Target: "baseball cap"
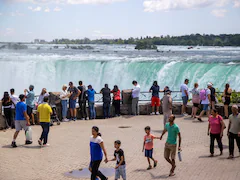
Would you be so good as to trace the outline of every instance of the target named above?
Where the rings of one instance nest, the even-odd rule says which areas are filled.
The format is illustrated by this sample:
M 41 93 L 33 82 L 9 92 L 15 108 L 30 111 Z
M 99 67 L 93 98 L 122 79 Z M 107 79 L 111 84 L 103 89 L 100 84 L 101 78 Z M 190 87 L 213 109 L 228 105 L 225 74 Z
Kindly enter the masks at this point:
M 212 83 L 208 82 L 210 83 L 207 83 L 207 86 L 212 86 Z

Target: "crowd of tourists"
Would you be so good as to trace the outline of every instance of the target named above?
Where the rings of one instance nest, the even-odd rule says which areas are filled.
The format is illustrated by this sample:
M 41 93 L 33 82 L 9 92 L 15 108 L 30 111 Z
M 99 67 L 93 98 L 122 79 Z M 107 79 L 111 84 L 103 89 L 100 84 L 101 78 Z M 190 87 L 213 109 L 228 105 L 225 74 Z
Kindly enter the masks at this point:
M 231 109 L 232 113 L 229 117 L 228 107 L 231 102 L 231 95 L 232 91 L 228 83 L 226 84 L 222 99 L 224 103 L 225 117 L 219 115 L 215 107 L 217 100 L 216 95 L 216 91 L 212 83 L 208 83 L 206 88 L 199 90 L 196 82 L 191 92 L 188 87 L 189 80 L 187 78 L 180 88 L 183 103 L 182 110 L 182 115 L 187 117 L 186 109 L 189 99 L 190 93 L 192 93 L 192 101 L 193 105 L 192 110 L 191 117 L 196 118 L 202 122 L 202 117 L 206 112 L 209 123 L 207 133 L 210 137 L 210 157 L 214 157 L 214 141 L 216 140 L 222 156 L 223 151 L 223 146 L 222 141 L 223 133 L 226 128 L 229 141 L 229 159 L 234 158 L 234 140 L 236 141 L 240 154 L 240 116 L 237 105 L 233 105 Z M 35 105 L 35 99 L 34 86 L 30 84 L 29 89 L 24 89 L 24 94 L 20 94 L 19 97 L 15 95 L 15 90 L 11 88 L 10 93 L 5 92 L 2 100 L 2 104 L 7 126 L 17 129 L 13 136 L 12 147 L 17 147 L 16 142 L 17 137 L 20 131 L 24 129 L 26 136 L 26 140 L 25 144 L 32 144 L 32 139 L 27 138 L 27 134 L 30 130 L 30 125 L 39 122 L 42 128 L 42 132 L 38 141 L 39 146 L 49 146 L 48 142 L 48 138 L 53 110 L 49 102 L 49 98 L 52 93 L 48 93 L 44 87 Z M 157 137 L 152 134 L 150 126 L 145 127 L 146 136 L 144 136 L 143 149 L 148 161 L 148 171 L 157 165 L 157 160 L 153 158 L 153 140 L 158 139 L 162 140 L 163 135 L 168 131 L 168 137 L 165 145 L 164 156 L 167 162 L 171 163 L 171 168 L 169 176 L 175 176 L 174 171 L 176 167 L 175 158 L 177 150 L 181 151 L 181 135 L 178 125 L 174 123 L 175 117 L 172 112 L 173 104 L 172 106 L 173 99 L 171 96 L 172 91 L 167 86 L 161 91 L 156 80 L 148 91 L 152 93 L 151 106 L 152 104 L 152 111 L 151 115 L 159 115 L 159 107 L 162 105 L 164 129 L 161 136 Z M 95 104 L 95 96 L 96 92 L 91 85 L 85 86 L 82 81 L 79 81 L 79 86 L 75 87 L 73 83 L 69 81 L 69 86 L 63 85 L 62 90 L 59 96 L 61 101 L 62 109 L 62 121 L 77 121 L 77 114 L 76 105 L 78 100 L 80 114 L 83 120 L 87 120 L 87 102 L 89 109 L 89 119 L 96 119 Z M 99 178 L 103 180 L 108 179 L 98 170 L 103 157 L 103 151 L 105 156 L 105 162 L 108 163 L 107 153 L 98 127 L 94 126 L 92 129 L 92 135 L 90 139 L 90 147 L 91 161 L 89 167 L 91 174 L 91 180 L 95 180 Z M 103 105 L 103 118 L 111 118 L 110 110 L 111 102 L 115 110 L 115 115 L 120 117 L 120 113 L 121 92 L 116 84 L 111 91 L 106 83 L 101 90 Z M 115 148 L 114 157 L 111 161 L 116 161 L 115 180 L 121 177 L 126 180 L 126 164 L 124 155 L 124 151 L 120 148 L 121 144 L 121 140 L 116 140 L 114 144 Z M 139 105 L 138 105 L 141 87 L 136 80 L 132 82 L 134 87 L 131 91 L 132 109 L 132 115 L 139 115 Z M 196 115 L 201 103 L 203 107 L 199 116 Z M 222 119 L 229 119 L 229 124 L 227 128 Z M 70 112 L 70 119 L 67 119 L 68 105 Z M 37 119 L 36 120 L 33 111 L 36 106 Z M 161 100 L 159 95 L 160 91 L 164 93 Z M 177 136 L 179 140 L 177 147 Z M 154 162 L 152 167 L 151 160 Z M 113 94 L 113 102 L 111 94 Z

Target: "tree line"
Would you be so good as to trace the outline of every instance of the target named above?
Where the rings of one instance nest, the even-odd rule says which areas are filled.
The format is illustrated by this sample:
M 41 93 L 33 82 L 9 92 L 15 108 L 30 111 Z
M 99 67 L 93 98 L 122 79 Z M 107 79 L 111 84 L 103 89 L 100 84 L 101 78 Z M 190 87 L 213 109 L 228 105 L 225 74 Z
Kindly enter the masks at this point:
M 133 37 L 126 39 L 119 38 L 117 39 L 101 39 L 91 40 L 88 38 L 71 40 L 69 39 L 55 39 L 49 43 L 56 44 L 137 44 L 140 42 L 155 45 L 172 45 L 193 46 L 240 46 L 240 34 L 226 34 L 214 35 L 210 34 L 210 35 L 206 34 L 200 35 L 202 34 L 190 34 L 192 35 L 176 36 L 168 36 L 170 35 L 157 37 L 155 36 L 153 37 L 149 36 L 137 38 L 133 38 Z

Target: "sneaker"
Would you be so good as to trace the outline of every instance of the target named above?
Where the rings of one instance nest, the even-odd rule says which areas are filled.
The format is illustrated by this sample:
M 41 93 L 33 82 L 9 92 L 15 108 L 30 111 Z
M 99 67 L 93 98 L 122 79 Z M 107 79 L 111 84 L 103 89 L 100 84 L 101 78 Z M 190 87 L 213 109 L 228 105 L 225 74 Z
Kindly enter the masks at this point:
M 155 115 L 155 112 L 151 112 L 153 113 L 150 113 L 150 115 Z
M 16 148 L 17 147 L 16 142 L 12 142 L 11 146 L 14 148 Z
M 90 119 L 86 117 L 85 120 L 89 120 Z
M 49 147 L 51 145 L 49 144 L 43 144 L 44 147 Z
M 63 122 L 69 122 L 69 121 L 66 117 L 65 119 L 64 117 Z
M 25 143 L 27 145 L 32 144 L 32 141 L 26 140 Z
M 156 115 L 159 115 L 161 113 L 157 112 L 156 111 Z
M 185 116 L 188 116 L 188 114 L 186 113 L 182 114 Z

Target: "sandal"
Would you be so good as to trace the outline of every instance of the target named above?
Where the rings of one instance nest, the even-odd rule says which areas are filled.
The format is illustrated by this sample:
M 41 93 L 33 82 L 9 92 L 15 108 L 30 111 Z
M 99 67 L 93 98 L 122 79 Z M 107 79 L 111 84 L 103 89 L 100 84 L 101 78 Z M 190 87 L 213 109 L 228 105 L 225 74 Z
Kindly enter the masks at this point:
M 152 169 L 152 168 L 151 164 L 147 169 L 148 170 Z

